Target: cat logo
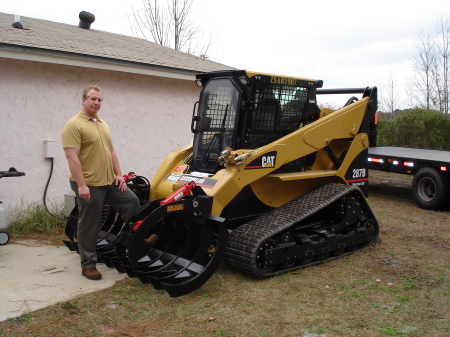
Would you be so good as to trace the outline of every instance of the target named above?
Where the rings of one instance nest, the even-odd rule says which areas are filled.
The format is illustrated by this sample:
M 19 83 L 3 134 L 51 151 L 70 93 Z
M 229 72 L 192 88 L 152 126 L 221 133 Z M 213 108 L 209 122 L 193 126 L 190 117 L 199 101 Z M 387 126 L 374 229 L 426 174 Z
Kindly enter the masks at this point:
M 275 166 L 275 156 L 262 156 L 261 161 L 262 159 L 262 164 L 261 166 L 265 168 L 270 168 Z
M 276 158 L 277 154 L 276 150 L 271 152 L 267 153 L 255 159 L 245 167 L 246 170 L 251 169 L 275 168 L 276 166 Z

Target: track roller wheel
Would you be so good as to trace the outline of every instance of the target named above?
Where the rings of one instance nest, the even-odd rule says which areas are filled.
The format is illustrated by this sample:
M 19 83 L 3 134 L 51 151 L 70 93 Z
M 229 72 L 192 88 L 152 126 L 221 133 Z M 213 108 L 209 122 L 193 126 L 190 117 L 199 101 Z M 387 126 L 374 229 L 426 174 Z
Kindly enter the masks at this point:
M 294 267 L 295 266 L 297 261 L 297 257 L 295 256 L 288 256 L 286 261 L 280 263 L 281 268 L 285 269 L 289 269 Z M 294 244 L 295 240 L 294 236 L 292 235 L 288 232 L 287 232 L 281 236 L 278 240 L 282 243 L 287 244 L 285 243 L 290 243 Z
M 296 259 L 292 259 L 289 261 L 287 261 L 280 264 L 280 266 L 284 269 L 289 269 L 295 266 L 297 260 Z
M 311 263 L 314 259 L 314 255 L 313 252 L 309 252 L 311 253 L 307 253 L 307 255 L 301 258 L 299 258 L 299 263 L 302 265 L 307 265 Z
M 369 232 L 369 241 L 365 244 L 367 245 L 373 243 L 378 237 L 378 232 L 379 232 L 377 223 L 374 220 L 370 219 L 366 221 L 366 222 L 364 225 L 364 229 L 367 229 Z
M 343 244 L 339 244 L 338 247 L 331 252 L 332 255 L 337 257 L 345 253 L 345 245 Z M 338 235 L 337 236 L 337 241 L 338 241 L 344 236 L 340 234 Z
M 359 242 L 356 239 L 357 232 L 354 230 L 350 231 L 346 234 L 354 238 L 351 244 L 346 247 L 346 251 L 351 252 L 353 252 L 357 250 L 359 246 Z
M 316 255 L 316 259 L 319 261 L 322 261 L 327 259 L 330 255 L 330 251 L 331 252 L 329 248 L 324 248 Z M 319 243 L 324 243 L 328 240 L 326 238 L 322 238 L 317 241 Z
M 256 264 L 259 270 L 260 274 L 264 275 L 265 274 L 269 274 L 275 269 L 276 265 L 272 264 L 270 260 L 270 256 L 266 255 L 271 252 L 266 252 L 267 250 L 275 248 L 277 245 L 274 239 L 265 239 L 259 246 L 257 250 L 256 260 Z

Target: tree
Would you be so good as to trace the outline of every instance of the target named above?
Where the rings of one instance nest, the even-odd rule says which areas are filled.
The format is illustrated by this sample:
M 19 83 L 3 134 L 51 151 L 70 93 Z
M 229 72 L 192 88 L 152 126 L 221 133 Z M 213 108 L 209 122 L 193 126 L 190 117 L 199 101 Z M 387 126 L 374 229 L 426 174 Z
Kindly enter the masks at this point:
M 193 54 L 200 55 L 204 58 L 208 58 L 207 53 L 211 43 L 211 37 L 205 45 L 202 39 L 204 35 L 202 28 L 196 24 L 191 15 L 191 8 L 194 0 L 143 0 L 141 8 L 134 8 L 132 5 L 132 13 L 129 20 L 133 36 L 140 37 L 153 42 L 182 51 Z
M 399 98 L 398 93 L 396 89 L 396 78 L 395 74 L 394 74 L 391 69 L 388 76 L 385 80 L 386 85 L 384 86 L 387 90 L 385 92 L 381 97 L 381 110 L 384 112 L 388 113 L 392 113 L 395 111 L 398 104 Z
M 439 59 L 439 66 L 436 70 L 435 78 L 436 80 L 436 85 L 438 89 L 438 103 L 441 111 L 447 116 L 449 115 L 449 78 L 450 39 L 450 28 L 449 19 L 442 16 L 436 28 L 437 38 L 437 43 L 438 47 L 437 50 Z
M 412 99 L 414 105 L 422 107 L 429 111 L 431 107 L 432 70 L 436 68 L 437 55 L 436 55 L 434 39 L 431 35 L 425 35 L 421 33 L 415 47 L 414 63 L 413 67 L 415 72 L 412 83 L 413 92 Z
M 446 117 L 450 117 L 449 113 L 450 63 L 450 25 L 448 17 L 442 15 L 436 26 L 434 33 L 430 35 L 421 34 L 417 43 L 414 56 L 413 63 L 414 74 L 411 86 L 413 89 L 411 93 L 411 100 L 415 106 L 429 110 L 437 110 L 443 113 Z

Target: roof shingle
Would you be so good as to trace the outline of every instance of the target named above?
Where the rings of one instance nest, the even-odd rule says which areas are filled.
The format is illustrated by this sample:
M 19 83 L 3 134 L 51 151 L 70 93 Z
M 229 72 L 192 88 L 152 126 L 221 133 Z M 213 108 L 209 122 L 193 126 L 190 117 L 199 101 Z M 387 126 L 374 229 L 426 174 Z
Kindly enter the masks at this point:
M 228 69 L 234 68 L 154 43 L 143 39 L 91 29 L 83 29 L 76 26 L 26 17 L 20 17 L 24 29 L 18 29 L 11 26 L 14 21 L 14 15 L 0 12 L 0 49 L 6 46 L 29 47 L 53 52 L 77 54 L 81 56 L 99 57 L 117 61 L 124 61 L 153 66 L 196 72 L 204 72 Z

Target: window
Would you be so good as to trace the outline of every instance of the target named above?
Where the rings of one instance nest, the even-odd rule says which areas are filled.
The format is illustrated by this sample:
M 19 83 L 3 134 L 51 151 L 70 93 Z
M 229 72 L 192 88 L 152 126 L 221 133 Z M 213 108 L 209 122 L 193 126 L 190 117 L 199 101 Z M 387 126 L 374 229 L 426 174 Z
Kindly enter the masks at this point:
M 239 102 L 240 92 L 230 79 L 216 79 L 210 81 L 204 89 L 202 95 L 199 108 L 200 124 L 200 131 L 195 145 L 197 148 L 197 157 L 203 157 L 207 160 L 210 158 L 217 161 L 218 155 L 225 146 L 231 146 L 233 141 L 235 122 Z
M 271 84 L 263 88 L 257 89 L 255 95 L 255 104 L 251 120 L 250 132 L 248 142 L 248 148 L 257 148 L 274 141 L 298 129 L 301 125 L 301 119 L 306 107 L 308 92 L 308 88 L 275 84 Z

